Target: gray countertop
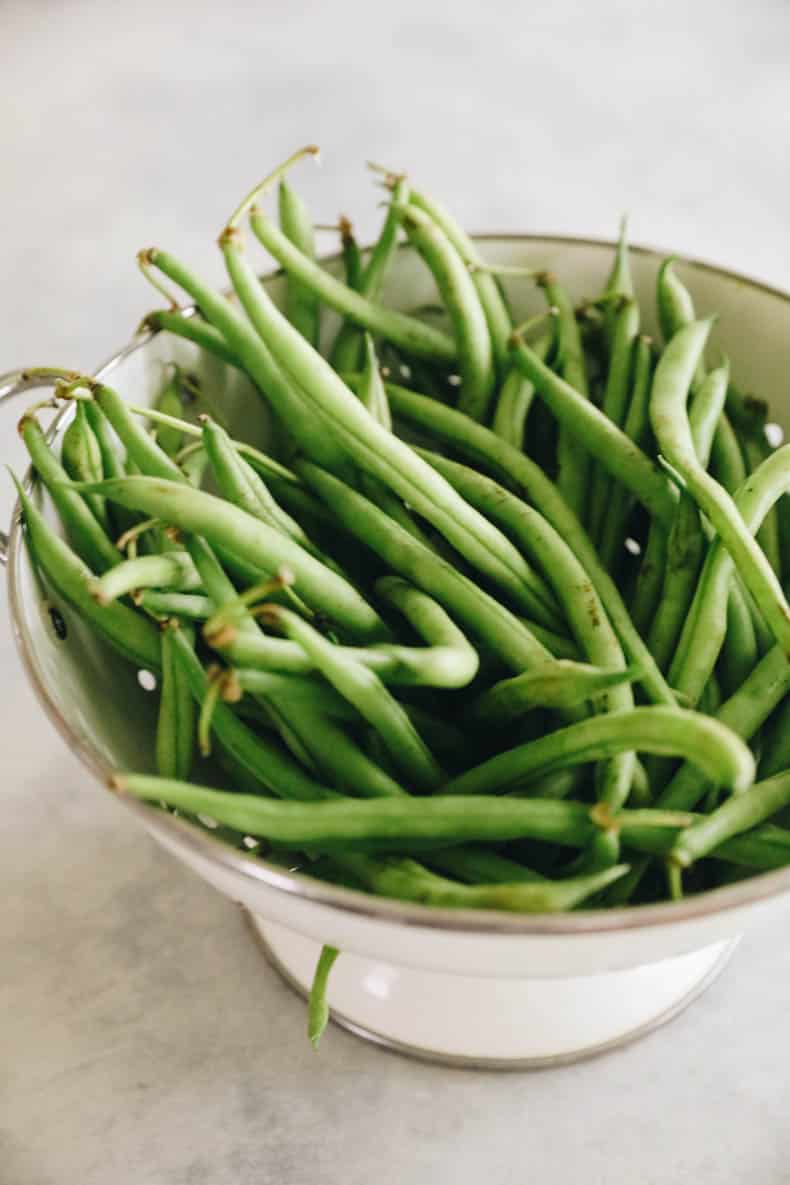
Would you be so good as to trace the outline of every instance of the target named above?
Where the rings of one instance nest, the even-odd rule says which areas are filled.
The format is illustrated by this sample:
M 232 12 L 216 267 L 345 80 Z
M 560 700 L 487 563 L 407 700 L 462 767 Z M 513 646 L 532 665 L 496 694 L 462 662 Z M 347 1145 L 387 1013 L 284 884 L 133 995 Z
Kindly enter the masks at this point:
M 326 152 L 321 172 L 304 169 L 299 182 L 325 220 L 344 210 L 367 235 L 378 217 L 362 164 L 366 156 L 412 170 L 472 227 L 612 234 L 621 210 L 631 210 L 633 238 L 704 256 L 783 286 L 790 280 L 787 231 L 790 9 L 784 3 L 682 3 L 518 4 L 344 3 L 116 4 L 7 0 L 0 4 L 0 76 L 3 80 L 1 217 L 0 370 L 31 363 L 92 367 L 121 343 L 152 301 L 133 265 L 134 250 L 151 242 L 174 247 L 219 282 L 222 272 L 212 240 L 237 197 L 254 178 L 300 143 L 318 141 Z M 95 786 L 45 721 L 23 677 L 7 628 L 0 636 L 4 690 L 0 851 L 0 1185 L 404 1185 L 583 1181 L 592 1185 L 769 1185 L 789 1181 L 790 941 L 775 924 L 747 937 L 721 980 L 671 1027 L 603 1060 L 529 1076 L 446 1071 L 385 1054 L 332 1028 L 316 1056 L 306 1042 L 304 1007 L 265 964 L 238 909 L 177 865 Z M 20 457 L 5 412 L 2 461 Z

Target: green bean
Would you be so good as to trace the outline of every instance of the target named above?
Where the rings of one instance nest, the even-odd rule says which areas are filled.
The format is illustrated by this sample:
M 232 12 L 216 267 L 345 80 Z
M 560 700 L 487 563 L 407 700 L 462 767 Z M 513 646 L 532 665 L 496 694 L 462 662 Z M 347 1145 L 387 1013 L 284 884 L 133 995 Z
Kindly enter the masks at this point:
M 155 750 L 157 771 L 159 776 L 184 780 L 189 778 L 193 761 L 195 737 L 195 716 L 194 701 L 188 684 L 175 658 L 173 642 L 173 627 L 165 627 L 161 636 L 161 668 L 160 693 Z
M 550 630 L 527 618 L 521 618 L 522 623 L 549 652 L 554 658 L 580 661 L 580 654 L 578 648 L 573 641 Z
M 181 374 L 179 366 L 173 365 L 172 374 L 156 398 L 154 405 L 157 409 L 165 413 L 180 417 L 182 413 L 181 388 Z M 168 456 L 175 457 L 183 445 L 183 439 L 180 431 L 170 426 L 160 426 L 155 435 L 157 444 Z
M 641 448 L 646 449 L 650 438 L 649 401 L 652 378 L 652 343 L 649 337 L 640 334 L 636 340 L 634 348 L 633 375 L 630 398 L 623 428 L 625 434 Z M 599 552 L 604 565 L 611 570 L 622 547 L 626 524 L 634 503 L 632 493 L 621 487 L 615 487 L 602 528 Z
M 121 558 L 117 551 L 81 495 L 68 486 L 68 474 L 55 457 L 48 445 L 40 425 L 33 415 L 27 413 L 20 422 L 19 430 L 37 474 L 48 490 L 62 521 L 72 545 L 82 560 L 94 571 L 102 572 L 119 563 Z
M 279 506 L 258 473 L 236 449 L 227 432 L 211 419 L 207 417 L 202 420 L 203 442 L 218 487 L 224 498 L 270 526 L 284 532 L 314 554 L 316 550 L 299 524 Z
M 91 389 L 93 397 L 126 448 L 128 456 L 134 461 L 143 473 L 173 481 L 184 481 L 183 473 L 157 440 L 153 439 L 137 420 L 122 398 L 111 388 L 103 384 L 92 384 Z
M 726 631 L 722 647 L 719 666 L 722 684 L 729 694 L 740 687 L 757 665 L 760 657 L 751 611 L 747 598 L 738 582 L 735 578 L 731 583 L 727 608 Z
M 365 266 L 358 291 L 364 296 L 376 301 L 396 248 L 400 223 L 399 205 L 408 201 L 409 189 L 407 179 L 400 177 L 393 185 L 392 198 L 378 239 Z M 361 332 L 353 322 L 344 322 L 330 351 L 330 362 L 337 372 L 357 370 L 362 360 L 362 349 Z
M 315 258 L 314 230 L 307 208 L 284 178 L 279 184 L 279 218 L 282 232 L 301 252 L 311 259 Z M 286 297 L 286 314 L 293 325 L 313 346 L 318 347 L 320 329 L 320 309 L 319 302 L 312 290 L 289 276 Z
M 471 681 L 477 673 L 479 662 L 477 653 L 439 603 L 397 576 L 379 578 L 375 586 L 376 594 L 394 607 L 429 645 L 413 654 L 410 648 L 385 645 L 379 648 L 405 665 L 411 665 L 424 681 L 433 685 L 460 687 Z
M 729 363 L 725 360 L 719 367 L 709 372 L 692 397 L 688 412 L 689 425 L 695 452 L 702 467 L 707 469 L 709 462 L 715 434 L 724 409 L 729 379 Z
M 609 669 L 622 670 L 626 665 L 621 645 L 587 571 L 557 530 L 536 511 L 488 477 L 436 455 L 424 453 L 428 460 L 438 468 L 469 502 L 510 533 L 549 576 L 576 641 L 590 662 Z M 602 793 L 606 800 L 621 805 L 628 793 L 633 773 L 633 755 L 619 755 L 607 771 Z M 504 695 L 518 699 L 526 694 L 531 675 L 545 691 L 546 687 L 563 683 L 565 692 L 570 692 L 567 667 L 558 681 L 559 663 L 545 672 L 530 672 L 499 687 L 505 687 Z M 633 707 L 633 694 L 620 678 L 600 701 L 603 709 Z
M 492 909 L 532 913 L 562 912 L 573 908 L 588 897 L 613 883 L 628 871 L 628 865 L 619 865 L 591 875 L 572 877 L 556 881 L 524 882 L 463 885 L 431 872 L 422 865 L 410 859 L 394 857 L 378 859 L 359 853 L 334 854 L 333 860 L 360 880 L 376 894 L 438 907 Z
M 769 777 L 786 770 L 790 768 L 790 698 L 787 698 L 779 707 L 773 718 L 760 763 L 760 776 Z
M 169 551 L 162 555 L 145 555 L 126 560 L 106 572 L 98 579 L 91 581 L 91 592 L 99 604 L 106 605 L 136 590 L 146 588 L 162 588 L 185 591 L 200 587 L 200 579 L 188 554 L 181 551 Z
M 361 251 L 353 231 L 352 223 L 345 216 L 341 216 L 339 222 L 339 228 L 341 236 L 341 252 L 344 266 L 346 286 L 359 293 L 361 284 L 363 268 Z
M 370 667 L 386 682 L 413 685 L 460 687 L 471 681 L 478 669 L 478 654 L 438 603 L 394 577 L 381 579 L 376 586 L 377 592 L 401 611 L 429 644 L 425 648 L 382 644 L 361 649 L 346 647 L 340 648 L 347 657 Z M 251 634 L 238 635 L 216 644 L 225 657 L 239 665 L 298 674 L 308 673 L 315 667 L 299 645 L 283 639 L 264 636 L 255 628 Z
M 615 316 L 612 335 L 611 357 L 603 396 L 602 411 L 617 426 L 624 428 L 627 412 L 635 345 L 639 330 L 640 314 L 638 303 L 633 299 L 625 298 Z M 593 474 L 591 487 L 588 494 L 590 500 L 589 513 L 589 530 L 592 538 L 599 539 L 605 518 L 608 514 L 611 495 L 611 482 L 606 473 L 596 469 Z
M 447 608 L 463 625 L 480 638 L 512 669 L 519 671 L 553 661 L 549 652 L 511 612 L 478 587 L 449 563 L 407 533 L 369 501 L 327 473 L 314 466 L 303 463 L 299 468 L 303 477 L 331 506 L 334 513 L 344 526 L 385 561 L 397 573 L 404 576 Z
M 384 307 L 350 288 L 307 257 L 286 238 L 259 207 L 251 211 L 250 224 L 254 233 L 260 242 L 287 272 L 307 286 L 325 303 L 359 326 L 379 335 L 411 354 L 436 360 L 452 362 L 456 356 L 456 346 L 450 338 L 413 317 Z
M 487 321 L 497 367 L 502 371 L 508 367 L 508 341 L 512 328 L 512 322 L 503 296 L 495 276 L 479 268 L 484 262 L 475 243 L 463 230 L 448 211 L 431 197 L 420 191 L 412 190 L 409 199 L 410 204 L 425 212 L 449 240 L 471 272 L 473 281 Z
M 782 577 L 783 570 L 777 506 L 774 506 L 767 515 L 756 536 L 756 541 L 780 581 Z M 767 456 L 773 451 L 764 438 L 744 436 L 741 441 L 744 458 L 748 472 L 752 473 Z
M 691 761 L 713 779 L 737 792 L 747 789 L 754 779 L 754 759 L 748 747 L 728 728 L 710 717 L 676 708 L 651 707 L 613 712 L 587 719 L 497 755 L 443 785 L 442 793 L 448 795 L 500 794 L 529 776 L 576 764 L 609 757 L 624 751 L 634 750 L 670 756 L 681 756 Z
M 374 419 L 386 429 L 391 431 L 392 425 L 386 392 L 380 372 L 373 339 L 369 333 L 365 333 L 363 338 L 364 348 L 364 363 L 358 393 L 363 404 Z
M 399 793 L 401 789 L 392 783 L 381 786 L 385 776 L 362 757 L 340 730 L 321 716 L 322 707 L 328 696 L 321 694 L 313 697 L 311 702 L 305 702 L 304 689 L 295 688 L 293 684 L 285 691 L 281 684 L 276 699 L 272 698 L 271 681 L 268 690 L 261 687 L 249 688 L 262 703 L 284 741 L 301 762 L 311 770 L 317 767 L 330 771 L 330 777 L 365 794 Z M 234 589 L 205 540 L 193 536 L 188 538 L 187 545 L 203 582 L 218 606 L 226 607 L 240 601 Z M 236 616 L 234 629 L 240 637 L 261 637 L 254 619 L 245 610 Z M 241 691 L 246 682 L 241 674 L 236 674 L 236 683 Z M 315 796 L 316 790 L 308 787 L 308 793 Z
M 266 620 L 281 627 L 290 639 L 298 643 L 321 673 L 339 693 L 352 704 L 380 735 L 393 761 L 416 788 L 427 791 L 437 788 L 444 778 L 438 765 L 402 707 L 390 694 L 374 672 L 349 658 L 296 614 L 279 606 L 267 606 Z
M 493 432 L 514 447 L 521 449 L 524 442 L 527 417 L 535 395 L 534 383 L 524 377 L 516 367 L 511 366 L 504 379 L 497 398 L 492 425 Z M 541 360 L 546 360 L 553 344 L 554 336 L 553 329 L 540 337 L 534 344 L 533 348 Z
M 91 492 L 100 492 L 112 501 L 166 521 L 183 530 L 200 534 L 213 544 L 270 574 L 285 566 L 295 574 L 295 590 L 312 606 L 320 608 L 346 629 L 361 636 L 372 637 L 380 633 L 382 624 L 376 613 L 345 580 L 301 548 L 298 543 L 243 511 L 204 491 L 191 489 L 180 483 L 142 476 L 122 479 L 114 479 L 93 485 Z
M 157 310 L 147 315 L 141 326 L 154 332 L 165 331 L 193 342 L 206 352 L 212 354 L 227 364 L 239 368 L 241 363 L 238 357 L 231 349 L 220 331 L 197 314 L 186 314 L 179 310 Z
M 314 421 L 326 424 L 354 463 L 386 484 L 435 527 L 464 557 L 516 597 L 536 591 L 534 577 L 521 556 L 505 537 L 471 509 L 409 447 L 377 423 L 319 354 L 312 350 L 278 310 L 254 276 L 255 292 L 246 294 L 248 312 L 254 312 L 259 331 L 265 334 L 274 355 L 283 362 L 311 399 Z M 223 240 L 223 249 L 228 266 L 234 269 L 242 258 L 232 236 Z
M 712 474 L 730 495 L 734 495 L 746 479 L 746 470 L 743 457 L 737 437 L 725 412 L 720 418 L 715 431 L 711 452 L 710 465 Z
M 456 345 L 461 384 L 458 408 L 478 421 L 486 420 L 495 384 L 494 356 L 488 324 L 473 278 L 461 256 L 436 222 L 427 214 L 414 205 L 410 204 L 401 209 L 402 223 L 410 241 L 425 261 L 433 276 L 450 320 Z
M 517 353 L 511 356 L 513 362 L 525 377 L 534 384 L 537 391 L 558 422 L 557 454 L 558 476 L 557 481 L 560 492 L 568 505 L 583 524 L 585 524 L 591 459 L 584 445 L 580 445 L 569 424 L 561 419 L 555 406 L 546 397 L 536 376 L 525 369 Z M 549 306 L 556 310 L 557 326 L 556 330 L 558 365 L 563 378 L 577 393 L 576 400 L 581 403 L 588 399 L 589 392 L 582 340 L 570 297 L 553 275 L 547 274 L 541 279 Z
M 595 821 L 601 805 L 591 808 L 581 803 L 510 797 L 409 796 L 379 800 L 343 799 L 327 802 L 278 802 L 266 797 L 218 790 L 126 771 L 115 775 L 112 783 L 116 791 L 211 818 L 243 833 L 263 837 L 280 844 L 335 852 L 337 845 L 400 844 L 415 842 L 481 840 L 495 842 L 527 838 L 574 847 L 585 847 L 600 829 Z M 616 825 L 629 842 L 633 834 L 647 842 L 666 833 L 671 845 L 673 832 L 690 824 L 697 816 L 686 813 L 623 809 L 616 817 Z
M 339 720 L 359 720 L 358 713 L 339 695 L 330 687 L 315 678 L 247 668 L 234 669 L 234 677 L 241 690 L 272 698 L 274 702 L 290 699 L 303 706 L 310 706 L 324 714 Z
M 534 382 L 539 394 L 567 432 L 572 434 L 577 444 L 569 454 L 578 464 L 580 448 L 596 458 L 608 474 L 624 485 L 648 511 L 662 523 L 669 526 L 674 516 L 675 498 L 666 477 L 655 463 L 584 395 L 546 366 L 522 340 L 514 338 L 513 357 L 523 373 Z
M 548 879 L 539 873 L 509 858 L 489 849 L 472 845 L 464 845 L 430 852 L 427 857 L 427 862 L 455 879 L 468 883 L 542 883 Z
M 696 504 L 688 495 L 681 495 L 675 521 L 668 537 L 666 562 L 660 600 L 647 637 L 647 643 L 661 670 L 666 670 L 671 660 L 693 599 L 702 565 L 706 542 Z
M 93 399 L 83 401 L 78 399 L 77 404 L 85 409 L 85 414 L 99 448 L 101 459 L 101 472 L 103 477 L 116 477 L 125 475 L 123 461 L 117 449 L 114 435 L 108 420 L 101 409 Z
M 329 1021 L 329 1010 L 326 993 L 329 976 L 332 968 L 339 954 L 338 949 L 324 944 L 321 950 L 314 974 L 309 996 L 308 1007 L 308 1037 L 314 1049 L 318 1049 L 321 1037 Z
M 152 589 L 144 589 L 138 598 L 140 606 L 155 617 L 164 618 L 172 617 L 193 621 L 203 621 L 213 614 L 217 607 L 213 601 L 203 595 L 177 592 L 164 592 Z
M 736 505 L 725 489 L 711 477 L 698 461 L 686 411 L 686 401 L 692 376 L 699 362 L 710 327 L 709 321 L 691 323 L 677 332 L 663 353 L 656 370 L 651 399 L 651 419 L 658 443 L 666 458 L 682 475 L 689 491 L 707 516 L 730 554 L 742 580 L 751 593 L 777 641 L 790 653 L 790 611 L 777 576 L 760 547 L 743 524 Z
M 658 278 L 657 304 L 662 334 L 667 344 L 675 333 L 697 318 L 692 298 L 685 286 L 672 270 L 674 259 L 670 258 L 661 267 Z M 744 396 L 730 381 L 726 394 L 726 408 L 729 419 L 745 432 L 760 432 L 765 424 L 767 409 L 764 402 L 751 396 Z M 706 371 L 701 358 L 695 371 L 693 386 L 696 391 L 704 381 Z M 733 488 L 737 488 L 742 482 L 736 481 Z
M 27 533 L 36 562 L 57 594 L 74 607 L 80 615 L 122 654 L 141 669 L 159 670 L 160 664 L 160 646 L 159 631 L 141 615 L 121 604 L 99 605 L 91 594 L 91 585 L 95 575 L 85 564 L 51 528 L 20 485 L 16 483 Z
M 715 711 L 716 718 L 745 740 L 749 740 L 765 721 L 774 709 L 790 691 L 790 664 L 778 645 L 764 657 L 738 689 Z M 666 809 L 692 810 L 708 790 L 709 784 L 692 764 L 682 766 L 656 800 L 656 805 Z M 761 776 L 768 776 L 761 767 Z
M 715 665 L 726 631 L 726 619 L 729 590 L 734 570 L 733 558 L 720 538 L 714 540 L 709 549 L 695 598 L 670 671 L 670 683 L 692 703 L 696 702 Z M 735 495 L 734 504 L 738 520 L 752 536 L 756 531 L 767 511 L 790 486 L 790 446 L 784 446 L 766 459 Z M 790 616 L 784 625 L 790 628 Z
M 622 684 L 632 682 L 638 673 L 634 668 L 612 669 L 566 661 L 557 662 L 549 673 L 530 672 L 496 683 L 479 697 L 470 707 L 470 717 L 476 721 L 493 725 L 502 725 L 517 718 L 534 707 L 572 708 Z
M 142 253 L 144 260 L 166 275 L 191 295 L 199 305 L 203 314 L 221 334 L 257 387 L 266 397 L 301 448 L 320 463 L 337 466 L 343 461 L 340 452 L 331 437 L 309 417 L 303 395 L 290 377 L 275 361 L 255 330 L 228 301 L 172 256 L 153 247 Z M 243 305 L 242 292 L 259 285 L 256 275 L 248 276 L 240 267 L 231 278 Z
M 211 721 L 213 731 L 220 746 L 240 767 L 254 778 L 260 795 L 262 788 L 278 797 L 311 803 L 337 797 L 334 791 L 322 785 L 308 775 L 279 747 L 254 732 L 222 702 L 216 704 Z M 209 688 L 209 680 L 189 640 L 182 630 L 173 630 L 173 646 L 175 659 L 189 685 L 192 696 L 201 706 Z
M 714 859 L 763 871 L 786 867 L 790 864 L 790 832 L 770 824 L 763 824 L 747 832 L 728 839 L 708 853 Z M 633 827 L 627 830 L 627 847 L 652 855 L 667 857 L 675 841 L 675 836 L 670 829 L 644 828 Z M 688 814 L 686 827 L 696 820 L 702 820 L 711 816 Z
M 368 757 L 335 720 L 323 714 L 317 701 L 312 704 L 287 695 L 267 702 L 284 721 L 290 731 L 297 739 L 319 772 L 342 794 L 368 798 L 388 798 L 403 795 L 407 793 L 394 778 Z
M 677 838 L 669 854 L 669 859 L 682 868 L 687 867 L 727 840 L 764 822 L 790 803 L 790 771 L 756 784 L 746 794 L 729 800 L 719 807 L 709 816 L 694 823 Z
M 404 388 L 388 384 L 387 390 L 394 413 L 427 429 L 475 462 L 502 475 L 506 482 L 525 494 L 575 554 L 588 575 L 631 662 L 642 670 L 641 683 L 653 701 L 674 705 L 675 698 L 634 626 L 612 579 L 599 562 L 596 552 L 584 530 L 553 484 L 533 461 L 486 429 L 454 411 Z
M 625 215 L 621 218 L 620 230 L 613 263 L 604 288 L 604 296 L 608 298 L 633 298 L 634 289 L 630 266 L 627 235 L 628 227 L 628 219 Z M 604 309 L 604 326 L 606 335 L 611 346 L 616 332 L 617 311 L 616 304 L 610 299 Z
M 656 304 L 660 328 L 665 344 L 669 344 L 675 333 L 697 318 L 692 299 L 686 287 L 675 274 L 673 267 L 675 261 L 674 257 L 669 257 L 662 263 L 657 276 Z M 702 363 L 699 359 L 694 365 L 702 367 Z
M 69 478 L 75 481 L 88 480 L 100 480 L 104 477 L 102 456 L 98 441 L 87 418 L 85 404 L 77 400 L 74 417 L 64 433 L 61 445 L 61 463 Z M 104 532 L 109 534 L 110 528 L 106 505 L 101 499 L 92 496 L 85 499 Z
M 508 793 L 518 797 L 538 798 L 556 800 L 578 797 L 583 785 L 588 779 L 587 771 L 581 766 L 576 766 L 557 770 L 552 773 L 533 778 L 529 778 L 525 784 Z M 638 760 L 635 764 L 635 775 L 639 765 Z

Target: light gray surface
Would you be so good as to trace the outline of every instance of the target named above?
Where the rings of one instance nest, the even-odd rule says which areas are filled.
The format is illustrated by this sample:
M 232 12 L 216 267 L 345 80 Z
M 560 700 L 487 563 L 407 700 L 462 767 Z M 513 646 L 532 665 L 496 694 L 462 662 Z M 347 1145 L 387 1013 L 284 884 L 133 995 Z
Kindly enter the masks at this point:
M 787 237 L 790 9 L 785 4 L 709 3 L 493 4 L 367 3 L 48 3 L 0 1 L 0 75 L 3 79 L 1 216 L 0 369 L 26 363 L 92 366 L 121 343 L 152 301 L 133 267 L 134 249 L 152 242 L 171 247 L 221 280 L 213 237 L 244 186 L 299 143 L 318 141 L 326 152 L 320 173 L 304 166 L 299 181 L 324 219 L 344 209 L 366 234 L 376 225 L 375 196 L 360 164 L 368 156 L 412 170 L 471 226 L 610 234 L 622 209 L 631 209 L 634 237 L 706 256 L 781 285 L 790 282 Z M 773 927 L 750 937 L 711 992 L 670 1028 L 607 1060 L 532 1076 L 467 1075 L 408 1063 L 332 1030 L 315 1056 L 304 1038 L 304 1009 L 265 965 L 236 909 L 173 863 L 92 785 L 39 714 L 5 632 L 0 641 L 5 700 L 0 847 L 0 1185 L 423 1185 L 520 1184 L 657 1185 L 772 1185 L 790 1180 L 788 1123 L 790 942 Z M 2 461 L 18 456 L 6 414 Z

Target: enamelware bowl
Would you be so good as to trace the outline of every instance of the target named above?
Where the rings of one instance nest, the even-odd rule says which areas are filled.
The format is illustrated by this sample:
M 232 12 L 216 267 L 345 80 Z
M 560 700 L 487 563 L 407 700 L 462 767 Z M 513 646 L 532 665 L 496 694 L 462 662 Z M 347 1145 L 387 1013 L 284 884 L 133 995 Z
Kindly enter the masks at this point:
M 553 1064 L 608 1050 L 662 1023 L 700 993 L 722 967 L 745 928 L 790 904 L 790 867 L 675 903 L 538 916 L 438 909 L 387 900 L 325 884 L 224 845 L 209 831 L 127 797 L 118 806 L 133 812 L 147 832 L 185 864 L 245 908 L 273 963 L 301 992 L 307 989 L 322 942 L 341 949 L 328 992 L 334 1019 L 360 1035 L 406 1053 L 463 1066 L 518 1068 Z M 44 710 L 94 778 L 105 785 L 113 768 L 153 769 L 155 701 L 130 667 L 90 633 L 65 605 L 58 605 L 66 625 L 65 640 L 55 629 L 25 549 L 17 510 L 7 545 L 10 616 L 24 666 Z M 736 382 L 769 400 L 777 423 L 790 431 L 790 399 L 785 382 L 790 366 L 790 296 L 749 279 L 688 259 L 677 264 L 700 310 L 719 312 L 713 345 L 725 342 Z M 164 334 L 138 336 L 98 373 L 131 402 L 150 404 L 162 386 L 164 362 L 174 360 L 197 374 L 226 411 L 231 430 L 265 444 L 268 428 L 264 405 L 245 378 L 187 343 Z M 556 270 L 577 299 L 598 293 L 612 261 L 613 243 L 543 236 L 493 235 L 479 238 L 488 261 Z M 405 309 L 433 300 L 428 271 L 408 248 L 396 258 L 383 299 Z M 634 279 L 650 329 L 659 252 L 632 248 Z M 542 307 L 530 281 L 513 279 L 508 288 L 518 317 Z M 0 397 L 7 398 L 31 386 L 18 373 L 0 380 Z M 57 443 L 73 413 L 68 407 L 55 420 L 51 435 Z M 281 276 L 266 278 L 275 299 L 283 295 Z

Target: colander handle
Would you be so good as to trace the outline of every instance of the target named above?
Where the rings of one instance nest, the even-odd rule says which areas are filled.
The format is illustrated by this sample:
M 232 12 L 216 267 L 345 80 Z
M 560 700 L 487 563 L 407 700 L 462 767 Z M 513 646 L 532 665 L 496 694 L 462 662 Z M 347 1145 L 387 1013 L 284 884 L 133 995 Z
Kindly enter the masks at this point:
M 73 372 L 69 371 L 52 369 L 45 372 L 32 369 L 13 371 L 0 375 L 0 405 L 27 391 L 42 388 L 53 386 L 58 380 L 73 377 Z M 7 561 L 9 540 L 7 533 L 0 531 L 0 565 L 5 566 Z M 19 510 L 17 501 L 14 507 L 13 515 L 17 514 Z

